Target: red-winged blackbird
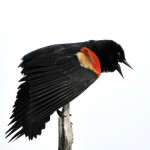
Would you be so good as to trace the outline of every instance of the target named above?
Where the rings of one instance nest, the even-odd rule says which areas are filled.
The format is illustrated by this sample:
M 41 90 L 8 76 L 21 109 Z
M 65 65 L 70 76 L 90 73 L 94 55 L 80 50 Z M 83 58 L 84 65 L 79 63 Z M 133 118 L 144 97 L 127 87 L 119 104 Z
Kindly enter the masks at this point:
M 12 116 L 10 118 L 12 119 L 9 125 L 13 124 L 10 129 L 6 133 L 7 137 L 16 132 L 10 141 L 18 138 L 25 134 L 30 139 L 36 138 L 37 136 L 41 134 L 41 130 L 45 128 L 45 123 L 49 121 L 52 114 L 60 108 L 66 104 L 71 101 L 79 95 L 85 90 L 99 77 L 102 72 L 112 72 L 116 70 L 123 76 L 119 63 L 119 62 L 123 63 L 132 68 L 126 61 L 124 52 L 121 46 L 115 42 L 111 40 L 106 40 L 96 41 L 92 40 L 90 41 L 77 43 L 63 44 L 53 45 L 36 50 L 24 56 L 20 65 L 23 68 L 21 73 L 25 76 L 19 81 L 23 83 L 18 87 L 17 98 L 14 107 Z

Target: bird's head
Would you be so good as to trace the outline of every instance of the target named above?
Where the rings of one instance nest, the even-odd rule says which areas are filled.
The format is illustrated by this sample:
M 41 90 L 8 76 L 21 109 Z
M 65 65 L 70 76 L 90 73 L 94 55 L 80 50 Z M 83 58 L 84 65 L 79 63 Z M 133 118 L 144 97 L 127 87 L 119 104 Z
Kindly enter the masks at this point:
M 125 56 L 124 52 L 121 46 L 115 42 L 111 40 L 104 40 L 102 41 L 96 41 L 95 44 L 97 48 L 96 48 L 97 50 L 96 51 L 99 57 L 101 65 L 102 72 L 114 72 L 116 70 L 119 72 L 122 77 L 123 77 L 123 76 L 120 65 L 119 64 L 119 63 L 123 63 L 132 69 L 133 69 L 129 64 L 126 59 Z

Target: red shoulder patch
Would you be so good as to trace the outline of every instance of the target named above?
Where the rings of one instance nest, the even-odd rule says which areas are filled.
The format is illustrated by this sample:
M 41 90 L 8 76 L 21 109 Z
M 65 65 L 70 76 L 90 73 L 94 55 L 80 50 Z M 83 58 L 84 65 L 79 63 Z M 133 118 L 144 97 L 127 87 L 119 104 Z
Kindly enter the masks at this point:
M 93 51 L 86 47 L 82 47 L 84 48 L 81 48 L 80 52 L 77 53 L 77 57 L 82 67 L 84 67 L 91 70 L 91 71 L 95 72 L 98 76 L 99 77 L 101 73 L 101 67 L 99 58 L 97 56 Z

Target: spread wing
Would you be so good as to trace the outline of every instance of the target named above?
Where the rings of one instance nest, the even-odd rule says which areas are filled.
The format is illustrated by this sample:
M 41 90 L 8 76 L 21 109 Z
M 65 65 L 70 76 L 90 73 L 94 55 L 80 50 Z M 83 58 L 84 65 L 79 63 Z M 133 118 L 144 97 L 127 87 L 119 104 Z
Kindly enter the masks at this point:
M 52 51 L 47 51 L 47 49 L 38 50 L 27 55 L 23 59 L 21 66 L 23 68 L 22 72 L 24 76 L 21 80 L 22 83 L 19 88 L 17 95 L 17 99 L 14 105 L 14 109 L 11 118 L 12 120 L 9 125 L 12 124 L 11 128 L 7 132 L 7 137 L 13 133 L 16 132 L 10 141 L 18 138 L 23 135 L 28 136 L 30 140 L 34 138 L 41 134 L 41 130 L 45 128 L 45 123 L 49 121 L 50 117 L 53 113 L 64 105 L 71 101 L 79 95 L 86 89 L 98 78 L 98 74 L 92 70 L 91 63 L 93 63 L 85 53 L 85 58 L 79 53 L 83 54 L 78 47 L 72 51 L 70 50 L 62 49 L 58 48 L 58 50 Z M 86 61 L 82 61 L 81 58 L 85 60 Z

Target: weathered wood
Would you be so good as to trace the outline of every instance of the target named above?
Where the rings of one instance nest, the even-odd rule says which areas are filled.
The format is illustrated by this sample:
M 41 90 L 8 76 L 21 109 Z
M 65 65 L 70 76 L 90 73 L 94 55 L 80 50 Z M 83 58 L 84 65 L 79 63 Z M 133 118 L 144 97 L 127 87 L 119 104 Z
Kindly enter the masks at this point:
M 58 124 L 59 138 L 59 143 L 58 150 L 72 150 L 73 139 L 73 135 L 72 124 L 70 121 L 70 105 L 69 103 L 65 105 L 62 110 L 62 114 L 63 115 L 59 116 Z

